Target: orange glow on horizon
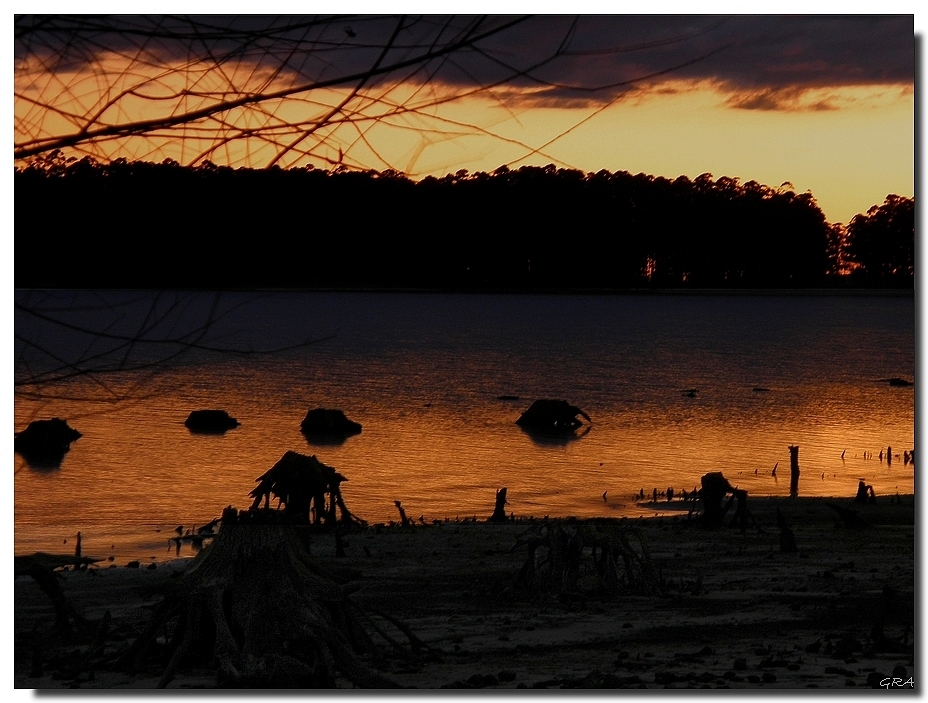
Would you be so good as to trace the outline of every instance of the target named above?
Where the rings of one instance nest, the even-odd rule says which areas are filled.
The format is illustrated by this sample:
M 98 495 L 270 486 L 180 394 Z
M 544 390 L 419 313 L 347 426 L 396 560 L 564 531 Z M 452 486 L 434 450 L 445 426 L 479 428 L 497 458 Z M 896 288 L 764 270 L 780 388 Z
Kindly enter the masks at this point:
M 554 107 L 543 92 L 512 87 L 463 95 L 461 89 L 439 84 L 371 86 L 354 96 L 343 89 L 324 89 L 282 97 L 146 134 L 82 144 L 67 152 L 107 160 L 121 158 L 159 162 L 169 158 L 184 164 L 211 162 L 234 167 L 304 166 L 397 170 L 415 178 L 459 171 L 492 171 L 501 165 L 555 165 L 592 172 L 601 170 L 639 172 L 670 178 L 708 173 L 774 186 L 789 180 L 799 192 L 811 191 L 830 222 L 846 222 L 892 193 L 910 197 L 914 194 L 914 93 L 903 86 L 845 86 L 763 98 L 779 100 L 778 109 L 743 109 L 732 105 L 756 104 L 761 98 L 727 92 L 724 86 L 680 81 L 665 81 L 632 91 L 609 104 L 571 103 L 571 107 Z M 138 58 L 107 55 L 98 61 L 96 74 L 76 72 L 47 73 L 41 65 L 18 66 L 15 77 L 14 142 L 79 132 L 84 116 L 96 114 L 98 126 L 156 119 L 213 105 L 224 90 L 239 86 L 229 98 L 287 85 L 287 81 L 243 63 L 217 71 L 199 63 L 165 66 L 156 74 L 142 69 Z

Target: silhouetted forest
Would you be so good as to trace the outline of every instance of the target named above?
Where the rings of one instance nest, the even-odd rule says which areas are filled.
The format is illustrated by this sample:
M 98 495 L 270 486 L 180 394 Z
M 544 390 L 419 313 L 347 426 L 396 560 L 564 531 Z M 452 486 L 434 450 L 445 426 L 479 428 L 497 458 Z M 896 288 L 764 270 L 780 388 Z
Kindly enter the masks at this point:
M 914 200 L 892 195 L 844 227 L 829 224 L 810 193 L 708 174 L 673 179 L 625 172 L 588 173 L 546 166 L 470 174 L 466 172 L 415 182 L 396 172 L 357 172 L 311 169 L 231 169 L 208 164 L 190 169 L 173 163 L 75 161 L 54 154 L 14 173 L 16 287 L 204 288 L 415 288 L 457 290 L 536 290 L 692 288 L 914 287 Z

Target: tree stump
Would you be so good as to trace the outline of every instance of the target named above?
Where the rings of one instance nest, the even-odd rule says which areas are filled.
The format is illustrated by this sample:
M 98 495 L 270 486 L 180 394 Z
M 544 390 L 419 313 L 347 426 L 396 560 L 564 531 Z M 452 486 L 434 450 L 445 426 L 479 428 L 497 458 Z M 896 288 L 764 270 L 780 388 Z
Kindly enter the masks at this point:
M 216 538 L 196 557 L 158 613 L 145 637 L 151 638 L 166 621 L 176 616 L 173 654 L 157 686 L 165 688 L 183 664 L 195 660 L 218 663 L 218 681 L 223 686 L 258 688 L 305 687 L 334 687 L 337 671 L 358 687 L 391 688 L 397 684 L 360 659 L 362 653 L 379 659 L 379 651 L 357 616 L 366 617 L 347 596 L 345 590 L 316 565 L 284 512 L 256 509 L 239 513 L 231 506 L 223 512 L 222 527 Z M 135 645 L 136 656 L 147 643 Z
M 790 497 L 798 497 L 798 486 L 800 474 L 799 464 L 798 460 L 799 446 L 789 446 L 790 458 Z
M 710 528 L 717 528 L 725 525 L 725 518 L 732 507 L 736 503 L 734 518 L 732 524 L 738 523 L 742 531 L 746 530 L 749 517 L 747 506 L 747 491 L 733 487 L 721 472 L 711 472 L 704 475 L 701 480 L 701 487 L 699 494 L 703 504 L 703 513 L 700 519 L 703 526 Z M 725 496 L 729 494 L 729 499 L 723 504 Z
M 868 499 L 868 489 L 867 485 L 863 479 L 859 480 L 857 493 L 855 497 L 855 502 L 862 503 L 866 503 Z
M 507 505 L 507 488 L 504 487 L 497 490 L 496 495 L 496 499 L 494 511 L 489 520 L 492 522 L 506 522 L 508 519 L 505 506 Z
M 336 508 L 341 514 L 340 523 L 366 525 L 365 521 L 353 515 L 346 506 L 339 487 L 347 478 L 317 459 L 315 455 L 308 456 L 288 450 L 275 465 L 255 480 L 260 484 L 249 494 L 254 500 L 251 508 L 256 509 L 263 503 L 268 509 L 271 496 L 276 497 L 290 518 L 292 523 L 322 525 L 333 528 L 338 522 Z

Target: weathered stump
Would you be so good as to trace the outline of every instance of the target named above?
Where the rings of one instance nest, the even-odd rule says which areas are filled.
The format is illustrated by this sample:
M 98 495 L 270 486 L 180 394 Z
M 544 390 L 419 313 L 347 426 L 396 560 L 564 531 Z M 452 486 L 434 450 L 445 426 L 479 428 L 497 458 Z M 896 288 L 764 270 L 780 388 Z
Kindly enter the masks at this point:
M 800 474 L 798 456 L 799 450 L 799 446 L 789 446 L 790 458 L 790 497 L 798 497 L 798 486 Z
M 868 486 L 862 478 L 859 482 L 857 492 L 855 498 L 855 502 L 862 503 L 866 503 L 868 499 Z
M 340 490 L 340 484 L 348 479 L 333 468 L 322 463 L 314 456 L 308 456 L 288 450 L 273 467 L 255 480 L 259 485 L 249 494 L 254 500 L 252 508 L 258 508 L 263 501 L 265 509 L 269 506 L 271 496 L 275 496 L 293 523 L 323 525 L 333 528 L 337 523 L 365 525 L 365 521 L 353 515 L 346 506 Z M 340 519 L 337 510 L 341 513 Z
M 159 610 L 143 638 L 150 640 L 167 620 L 175 619 L 173 653 L 158 685 L 166 688 L 181 667 L 193 662 L 218 664 L 217 681 L 224 686 L 256 688 L 302 687 L 334 687 L 338 673 L 359 687 L 390 688 L 397 685 L 361 658 L 382 659 L 378 649 L 362 625 L 363 613 L 348 597 L 345 590 L 314 563 L 295 528 L 281 512 L 259 509 L 241 513 L 230 507 L 223 512 L 221 529 L 216 538 L 196 557 Z M 148 642 L 136 642 L 133 657 L 139 657 Z
M 496 495 L 496 499 L 494 511 L 489 520 L 493 522 L 506 522 L 508 519 L 505 506 L 507 505 L 507 488 L 504 487 L 497 490 Z
M 746 529 L 749 517 L 747 506 L 747 491 L 733 487 L 721 472 L 709 472 L 702 477 L 699 496 L 703 504 L 703 512 L 700 519 L 703 526 L 710 528 L 717 528 L 725 525 L 725 519 L 732 506 L 736 503 L 735 512 L 732 524 L 737 523 L 743 531 Z M 731 494 L 726 503 L 722 504 L 727 494 Z

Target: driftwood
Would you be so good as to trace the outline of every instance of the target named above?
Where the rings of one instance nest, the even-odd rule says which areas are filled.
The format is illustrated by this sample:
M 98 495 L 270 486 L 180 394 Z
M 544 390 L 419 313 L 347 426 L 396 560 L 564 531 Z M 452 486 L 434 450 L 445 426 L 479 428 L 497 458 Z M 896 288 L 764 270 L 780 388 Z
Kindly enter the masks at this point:
M 137 667 L 147 647 L 164 627 L 173 632 L 171 657 L 157 686 L 164 688 L 184 666 L 214 663 L 220 686 L 263 688 L 297 687 L 312 688 L 335 686 L 337 674 L 359 687 L 392 688 L 397 685 L 373 665 L 387 661 L 365 626 L 384 637 L 386 633 L 348 597 L 348 590 L 314 563 L 299 533 L 300 527 L 291 524 L 283 512 L 259 508 L 240 513 L 230 507 L 224 511 L 219 533 L 193 561 L 159 607 L 147 629 L 123 659 L 124 664 Z
M 646 545 L 637 532 L 632 529 L 612 524 L 581 523 L 574 526 L 554 522 L 548 523 L 522 536 L 513 548 L 527 547 L 528 555 L 516 578 L 516 588 L 535 597 L 556 597 L 563 600 L 593 596 L 608 599 L 621 594 L 658 595 L 663 591 L 663 582 L 652 562 Z

